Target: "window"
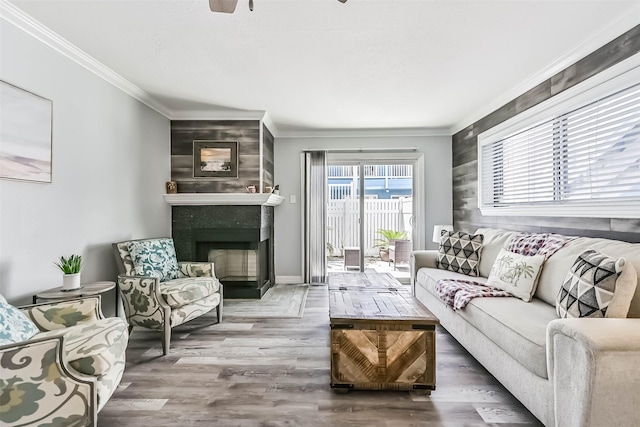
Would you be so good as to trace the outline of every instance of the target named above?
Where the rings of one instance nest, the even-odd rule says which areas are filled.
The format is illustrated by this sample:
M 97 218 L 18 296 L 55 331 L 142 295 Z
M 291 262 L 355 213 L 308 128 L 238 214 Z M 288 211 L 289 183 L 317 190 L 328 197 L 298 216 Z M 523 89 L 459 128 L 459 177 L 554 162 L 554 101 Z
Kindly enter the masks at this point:
M 543 105 L 526 117 L 519 117 L 480 135 L 478 140 L 480 208 L 483 214 L 498 215 L 581 216 L 608 217 L 640 217 L 640 82 L 640 73 L 635 69 L 599 86 L 559 101 L 550 107 Z M 623 80 L 625 89 L 620 90 Z

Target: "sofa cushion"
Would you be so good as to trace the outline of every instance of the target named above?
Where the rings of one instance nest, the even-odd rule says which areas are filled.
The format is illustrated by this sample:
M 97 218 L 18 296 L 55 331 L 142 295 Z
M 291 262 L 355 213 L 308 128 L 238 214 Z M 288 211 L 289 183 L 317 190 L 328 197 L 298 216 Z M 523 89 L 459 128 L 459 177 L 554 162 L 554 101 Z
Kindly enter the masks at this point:
M 156 239 L 132 241 L 128 243 L 129 252 L 135 268 L 135 274 L 140 276 L 157 277 L 162 282 L 178 278 L 179 270 L 173 240 L 168 238 Z
M 488 277 L 497 257 L 499 253 L 518 232 L 497 229 L 481 228 L 476 231 L 476 234 L 481 234 L 484 236 L 482 253 L 479 264 L 479 272 L 481 277 Z
M 4 296 L 0 295 L 0 345 L 12 344 L 28 340 L 38 333 L 39 329 L 27 316 L 14 306 L 8 303 Z
M 546 326 L 552 320 L 557 319 L 555 308 L 541 301 L 534 299 L 528 303 L 516 298 L 475 298 L 463 309 L 455 312 L 463 318 L 530 371 L 543 378 L 547 378 L 546 355 Z M 454 273 L 433 269 L 423 268 L 417 273 L 416 286 L 423 286 L 434 298 L 438 298 L 435 288 L 437 280 L 448 277 L 453 277 Z M 479 278 L 475 281 L 482 282 L 482 278 Z
M 217 278 L 205 277 L 198 277 L 196 278 L 184 278 L 171 280 L 160 283 L 159 288 L 161 294 L 169 306 L 173 308 L 182 306 L 202 299 L 218 291 L 220 287 L 220 283 Z
M 541 255 L 535 255 L 525 256 L 502 249 L 499 254 L 488 278 L 487 285 L 493 287 L 506 291 L 526 302 L 531 302 L 545 258 Z
M 607 239 L 579 237 L 569 242 L 546 261 L 540 278 L 538 287 L 534 296 L 554 306 L 556 302 L 556 298 L 567 274 L 577 258 L 582 252 L 592 249 L 603 253 L 612 258 L 619 258 L 624 257 L 627 263 L 633 266 L 636 272 L 640 272 L 640 244 L 635 244 Z M 627 317 L 640 317 L 640 286 L 637 285 Z M 636 282 L 640 281 L 637 277 Z
M 570 318 L 593 317 L 597 318 L 612 317 L 625 318 L 628 313 L 629 307 L 636 285 L 635 271 L 631 265 L 626 266 L 625 258 L 614 259 L 594 250 L 588 250 L 579 255 L 566 277 L 557 298 L 556 308 L 558 315 L 562 318 Z
M 41 338 L 64 335 L 64 346 L 65 358 L 73 368 L 82 373 L 94 376 L 100 376 L 105 374 L 117 363 L 122 360 L 128 341 L 128 327 L 126 322 L 118 317 L 97 320 L 63 329 L 38 333 L 33 338 Z
M 443 230 L 438 252 L 436 263 L 436 267 L 442 269 L 465 274 L 472 277 L 476 277 L 479 275 L 478 266 L 482 250 L 484 236 L 479 234 L 474 235 L 462 232 L 448 231 Z

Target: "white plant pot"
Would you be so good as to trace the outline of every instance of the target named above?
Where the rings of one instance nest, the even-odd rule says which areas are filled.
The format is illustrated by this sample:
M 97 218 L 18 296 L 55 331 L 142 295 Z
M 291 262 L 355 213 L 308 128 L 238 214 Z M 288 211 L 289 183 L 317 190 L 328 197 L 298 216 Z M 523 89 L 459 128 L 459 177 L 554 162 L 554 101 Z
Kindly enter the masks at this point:
M 80 272 L 75 274 L 64 274 L 63 277 L 63 283 L 62 290 L 71 290 L 78 289 L 80 288 L 81 280 L 81 276 Z

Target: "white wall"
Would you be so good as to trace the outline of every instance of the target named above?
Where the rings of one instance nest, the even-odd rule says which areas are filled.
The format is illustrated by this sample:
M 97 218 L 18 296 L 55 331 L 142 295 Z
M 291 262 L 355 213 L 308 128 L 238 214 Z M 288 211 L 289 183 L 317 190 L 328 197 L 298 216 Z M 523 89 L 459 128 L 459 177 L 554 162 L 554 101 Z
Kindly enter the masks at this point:
M 287 199 L 282 205 L 275 207 L 275 266 L 276 274 L 280 281 L 300 280 L 303 274 L 302 237 L 301 233 L 302 221 L 302 191 L 301 152 L 305 149 L 388 149 L 394 147 L 417 147 L 419 151 L 424 153 L 425 169 L 425 203 L 427 207 L 425 215 L 427 248 L 436 248 L 431 242 L 431 234 L 434 224 L 452 224 L 452 177 L 451 136 L 404 136 L 386 137 L 324 137 L 302 138 L 275 138 L 275 183 L 280 185 L 280 194 Z M 297 204 L 290 204 L 290 195 L 296 195 Z
M 61 273 L 52 264 L 60 255 L 81 254 L 85 263 L 82 273 L 82 282 L 116 279 L 116 269 L 110 243 L 125 239 L 170 235 L 170 208 L 163 200 L 164 184 L 170 177 L 170 125 L 169 120 L 60 54 L 0 19 L 0 79 L 49 99 L 53 101 L 53 170 L 52 183 L 40 183 L 0 180 L 0 293 L 16 304 L 30 303 L 32 294 L 61 284 Z M 113 293 L 103 298 L 105 313 L 113 312 Z

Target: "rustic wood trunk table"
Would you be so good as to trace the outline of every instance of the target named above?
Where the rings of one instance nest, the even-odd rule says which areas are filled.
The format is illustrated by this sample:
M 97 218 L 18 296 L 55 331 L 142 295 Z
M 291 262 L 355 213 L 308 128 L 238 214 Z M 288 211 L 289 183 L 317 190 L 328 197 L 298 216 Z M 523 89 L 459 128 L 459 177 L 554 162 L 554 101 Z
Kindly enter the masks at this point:
M 435 327 L 440 321 L 416 299 L 406 287 L 387 274 L 361 273 L 344 273 L 331 277 L 329 286 L 331 341 L 331 387 L 338 392 L 352 389 L 385 390 L 408 390 L 423 389 L 428 393 L 435 389 L 436 379 Z

